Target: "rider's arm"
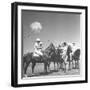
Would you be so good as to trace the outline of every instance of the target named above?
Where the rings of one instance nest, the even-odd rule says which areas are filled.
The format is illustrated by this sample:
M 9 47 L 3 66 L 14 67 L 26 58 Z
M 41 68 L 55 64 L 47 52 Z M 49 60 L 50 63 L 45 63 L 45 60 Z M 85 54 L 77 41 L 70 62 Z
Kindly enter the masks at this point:
M 36 43 L 35 42 L 34 48 L 38 50 L 39 49 L 41 49 L 40 45 L 39 45 Z
M 34 49 L 38 49 L 38 47 L 37 43 L 35 43 L 34 48 Z
M 44 48 L 42 47 L 44 46 L 40 45 L 40 49 Z

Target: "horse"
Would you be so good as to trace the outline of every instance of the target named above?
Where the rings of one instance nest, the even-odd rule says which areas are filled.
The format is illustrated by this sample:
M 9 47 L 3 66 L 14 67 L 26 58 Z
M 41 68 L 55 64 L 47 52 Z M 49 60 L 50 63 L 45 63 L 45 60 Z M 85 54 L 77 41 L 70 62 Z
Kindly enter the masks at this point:
M 44 71 L 46 74 L 49 70 L 49 67 L 50 63 L 49 65 L 50 61 L 49 58 L 50 60 L 50 56 L 51 50 L 50 52 L 51 49 L 49 45 L 44 51 L 41 52 L 43 52 L 43 56 L 38 57 L 34 57 L 33 54 L 33 52 L 25 54 L 23 57 L 23 59 L 22 64 L 23 62 L 22 67 L 24 72 L 23 72 L 25 77 L 26 76 L 27 76 L 26 72 L 28 67 L 31 62 L 32 64 L 32 75 L 34 72 L 34 70 L 36 63 L 44 63 Z
M 58 47 L 56 51 L 56 58 L 58 69 L 63 69 L 63 65 L 64 61 L 62 57 L 62 49 L 61 49 Z
M 55 47 L 53 44 L 52 42 L 50 46 L 51 46 L 51 52 L 53 53 L 50 54 L 51 58 L 50 61 L 53 62 L 54 62 L 54 71 L 56 67 L 55 68 L 55 63 L 57 63 L 57 70 L 61 69 L 64 70 L 65 73 L 67 68 L 69 69 L 67 70 L 70 70 L 71 64 L 71 57 L 72 49 L 70 45 L 67 46 L 67 48 L 65 47 L 66 48 L 64 51 L 64 48 L 60 47 L 59 48 L 60 44 L 57 48 L 56 50 Z M 68 64 L 69 62 L 69 66 Z M 69 67 L 67 67 L 67 66 L 68 66 Z
M 79 69 L 79 65 L 80 55 L 80 49 L 76 49 L 72 56 L 72 64 L 74 69 Z M 75 63 L 75 68 L 74 65 L 74 61 Z
M 54 71 L 56 67 L 55 66 L 56 62 L 58 64 L 57 58 L 56 51 L 54 44 L 51 42 L 49 46 L 49 48 L 48 48 L 51 53 L 48 55 L 50 56 L 49 63 L 49 68 L 52 61 L 54 64 Z
M 22 78 L 24 74 L 25 77 L 26 76 L 26 72 L 29 65 L 31 61 L 31 58 L 33 53 L 31 52 L 32 53 L 28 53 L 23 56 L 22 61 Z
M 62 64 L 61 53 L 63 51 L 61 49 L 58 48 L 56 49 L 53 43 L 50 43 L 50 48 L 49 48 L 51 52 L 50 56 L 51 58 L 49 59 L 49 62 L 50 62 L 49 64 L 52 62 L 54 63 L 54 70 L 59 70 L 59 66 L 63 66 L 61 65 Z M 56 67 L 56 64 L 57 64 L 57 67 Z M 50 65 L 49 66 L 50 66 Z
M 55 45 L 54 47 L 53 43 L 51 43 L 49 48 L 50 48 L 51 53 L 50 56 L 51 58 L 49 60 L 50 63 L 49 64 L 52 62 L 54 63 L 54 70 L 64 69 L 63 67 L 63 63 L 65 65 L 66 64 L 62 54 L 63 52 L 63 51 L 60 47 L 59 49 L 59 45 L 56 50 Z M 57 63 L 57 67 L 56 69 L 56 65 Z M 65 56 L 65 55 L 64 54 L 64 56 Z M 49 65 L 49 66 L 50 66 L 51 65 Z
M 69 62 L 69 65 L 68 70 L 71 70 L 71 64 L 72 60 L 71 60 L 72 48 L 69 44 L 68 46 L 67 51 L 66 55 L 67 53 L 67 62 Z
M 62 49 L 58 49 L 59 53 L 59 56 L 60 60 L 59 58 L 60 65 L 60 69 L 62 69 L 66 74 L 66 71 L 70 69 L 70 64 L 71 66 L 70 61 L 71 63 L 70 55 L 71 51 L 72 53 L 71 48 L 68 44 L 68 46 L 62 47 L 60 48 Z M 68 64 L 69 62 L 69 66 Z M 61 51 L 60 52 L 60 50 L 61 50 Z

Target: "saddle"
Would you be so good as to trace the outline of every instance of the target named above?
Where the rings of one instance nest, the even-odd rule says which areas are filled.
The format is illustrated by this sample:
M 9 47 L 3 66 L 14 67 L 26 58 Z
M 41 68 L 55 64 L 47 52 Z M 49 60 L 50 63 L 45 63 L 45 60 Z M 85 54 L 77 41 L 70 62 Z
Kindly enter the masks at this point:
M 33 56 L 32 59 L 36 61 L 42 61 L 43 57 L 44 56 Z

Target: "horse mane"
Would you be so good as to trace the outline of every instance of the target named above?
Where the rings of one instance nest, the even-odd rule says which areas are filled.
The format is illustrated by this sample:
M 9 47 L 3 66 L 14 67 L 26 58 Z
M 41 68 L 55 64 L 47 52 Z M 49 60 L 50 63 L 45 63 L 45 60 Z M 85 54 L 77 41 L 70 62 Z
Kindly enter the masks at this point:
M 24 53 L 23 57 L 30 55 L 34 54 L 32 53 L 34 52 L 29 52 L 25 54 Z
M 50 43 L 48 47 L 44 50 L 44 54 L 50 55 L 51 49 L 55 49 L 55 47 L 53 43 Z
M 55 48 L 55 47 L 53 43 L 51 42 L 47 48 L 44 50 L 50 50 L 52 48 L 56 49 Z

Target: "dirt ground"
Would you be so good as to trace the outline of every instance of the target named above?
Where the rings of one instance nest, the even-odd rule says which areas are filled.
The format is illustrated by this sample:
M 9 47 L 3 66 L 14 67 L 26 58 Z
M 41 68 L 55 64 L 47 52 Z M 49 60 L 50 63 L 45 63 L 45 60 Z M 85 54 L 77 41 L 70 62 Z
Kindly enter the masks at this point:
M 37 77 L 41 76 L 45 76 L 48 75 L 49 76 L 56 75 L 54 76 L 59 75 L 79 75 L 80 73 L 80 69 L 73 69 L 66 72 L 65 72 L 62 70 L 58 70 L 54 69 L 54 64 L 52 62 L 50 65 L 50 71 L 47 73 L 44 72 L 44 64 L 42 63 L 37 63 L 34 69 L 34 74 L 32 74 L 31 63 L 29 66 L 27 70 L 27 75 L 28 77 L 32 77 L 39 76 Z M 57 67 L 57 63 L 55 66 Z

